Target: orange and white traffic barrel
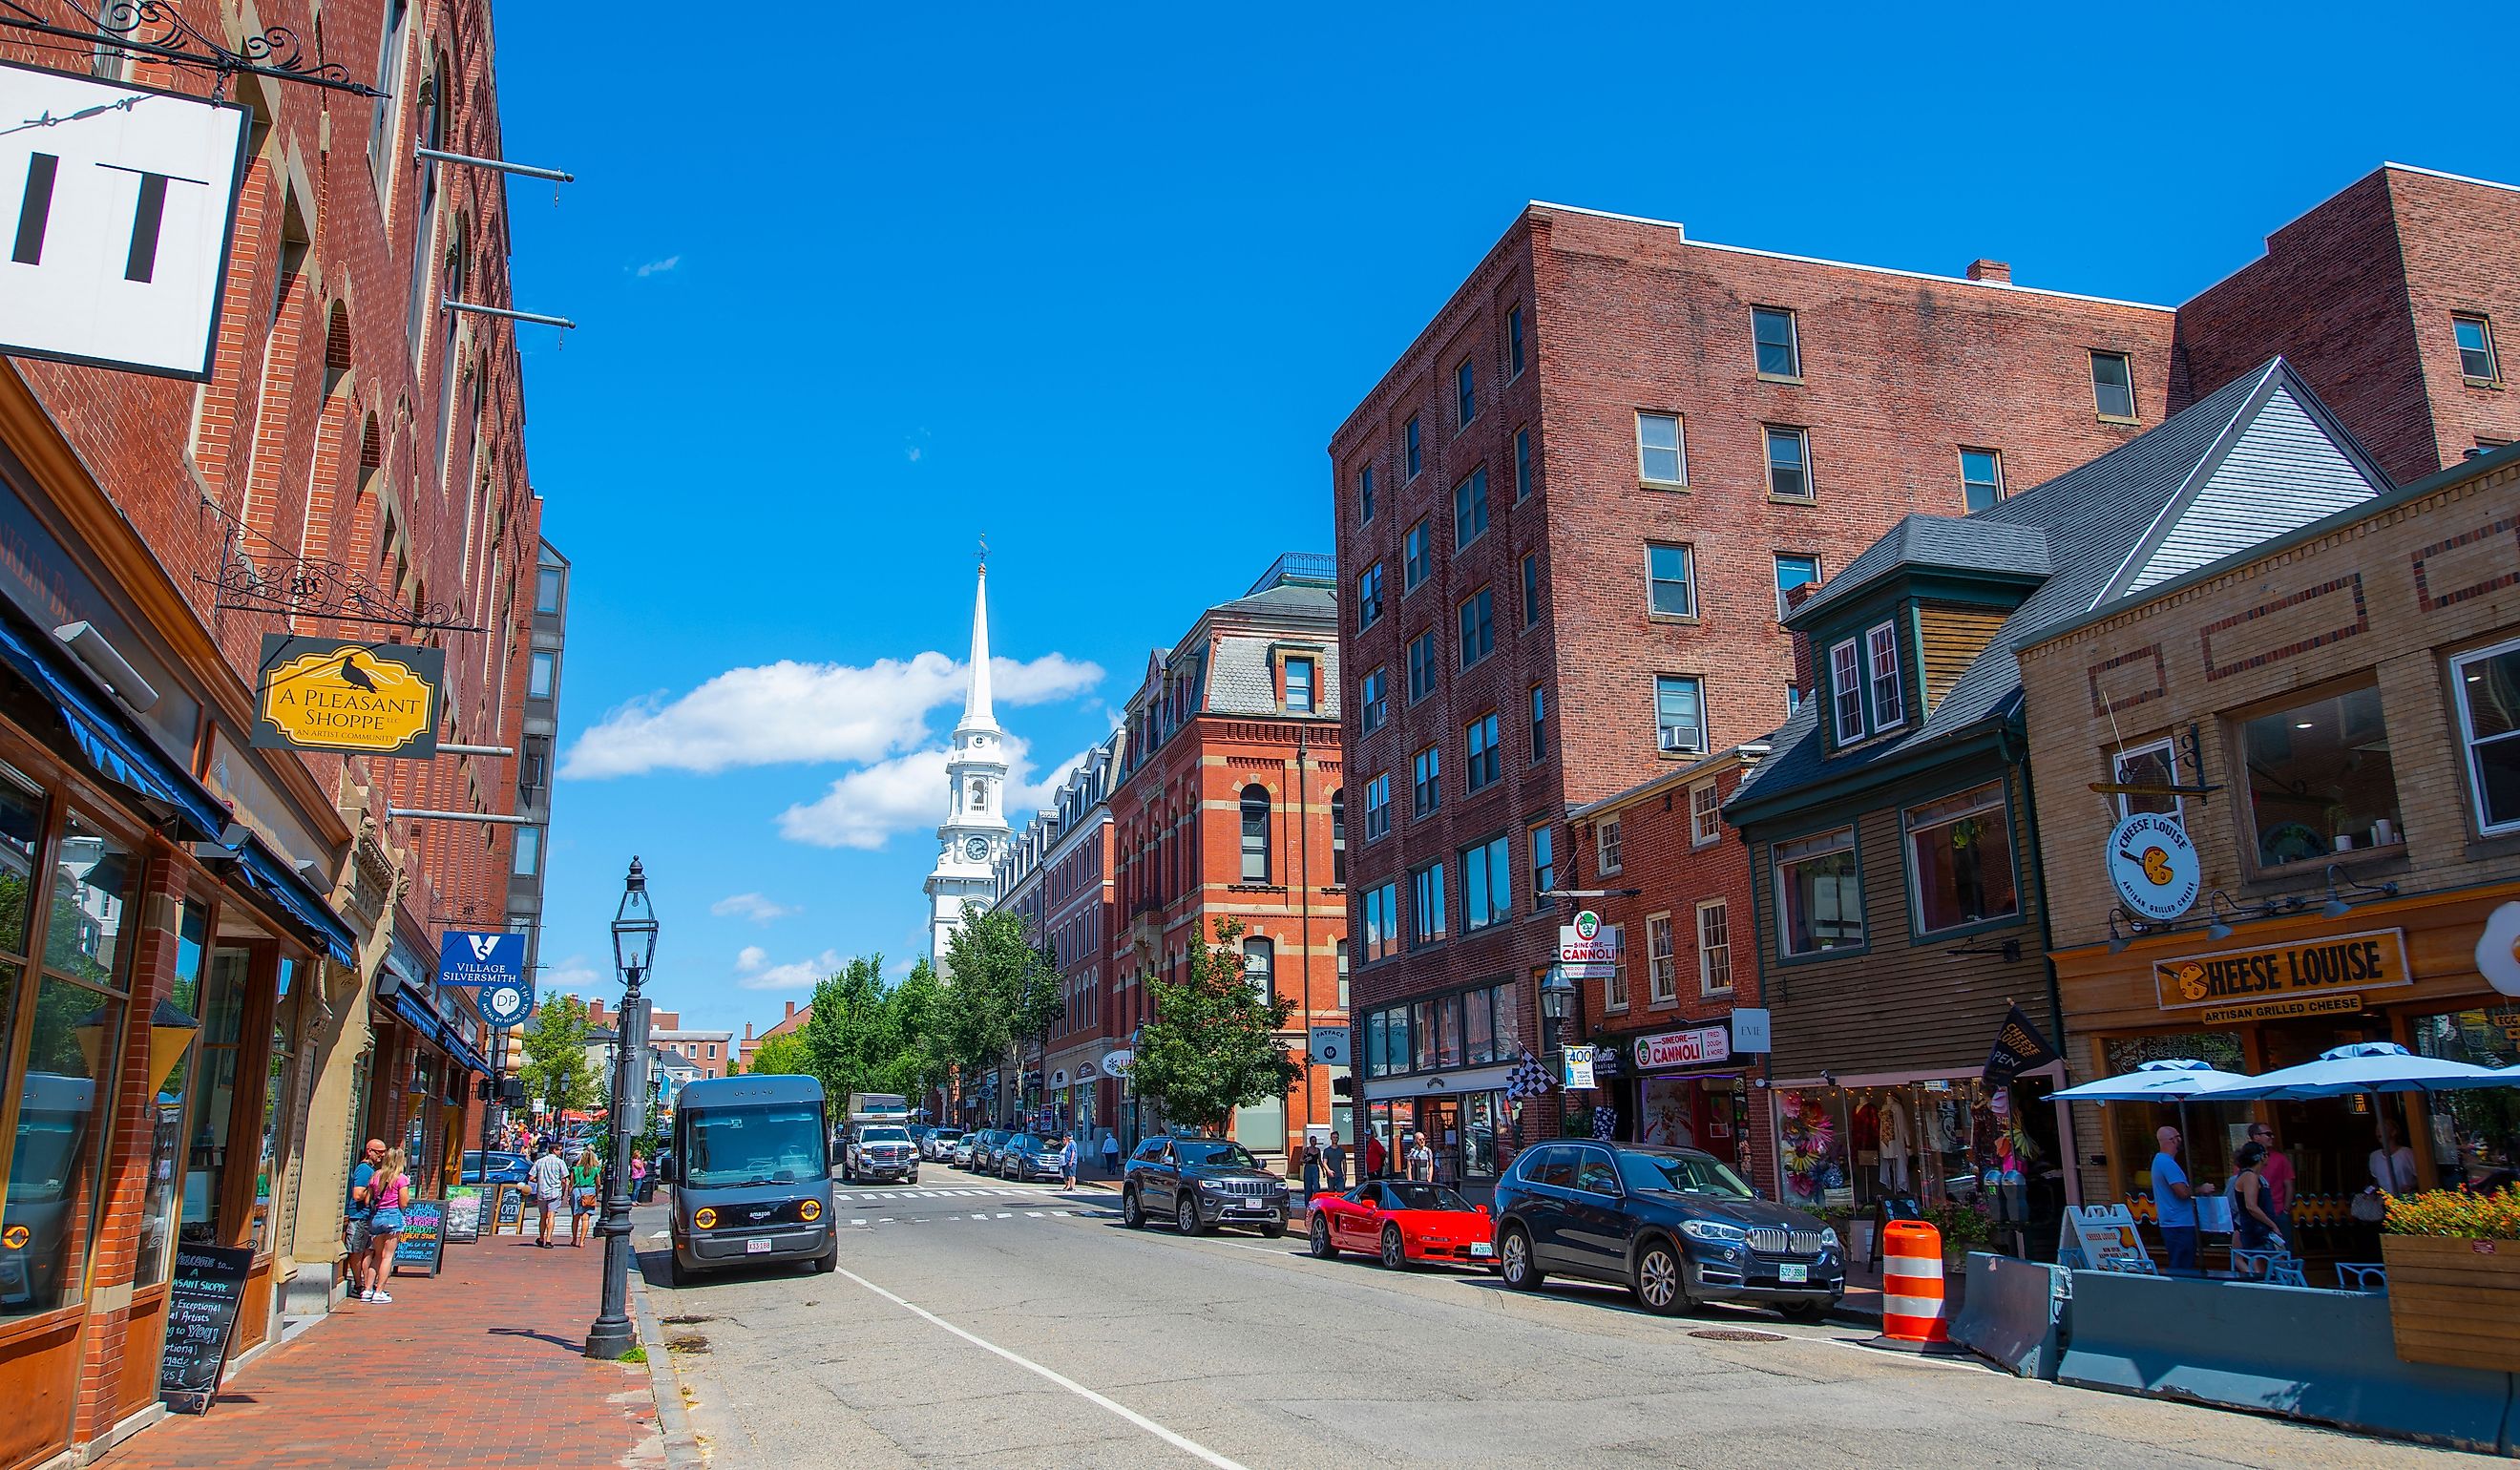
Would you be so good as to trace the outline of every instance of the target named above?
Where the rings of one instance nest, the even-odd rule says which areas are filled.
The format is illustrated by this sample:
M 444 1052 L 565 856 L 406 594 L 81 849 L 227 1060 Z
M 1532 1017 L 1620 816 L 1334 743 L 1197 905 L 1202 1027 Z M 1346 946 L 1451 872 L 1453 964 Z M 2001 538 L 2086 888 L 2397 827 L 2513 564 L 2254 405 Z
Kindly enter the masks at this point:
M 1910 1221 L 1888 1222 L 1883 1228 L 1882 1345 L 1930 1349 L 1947 1344 L 1944 1261 L 1940 1233 L 1931 1224 Z

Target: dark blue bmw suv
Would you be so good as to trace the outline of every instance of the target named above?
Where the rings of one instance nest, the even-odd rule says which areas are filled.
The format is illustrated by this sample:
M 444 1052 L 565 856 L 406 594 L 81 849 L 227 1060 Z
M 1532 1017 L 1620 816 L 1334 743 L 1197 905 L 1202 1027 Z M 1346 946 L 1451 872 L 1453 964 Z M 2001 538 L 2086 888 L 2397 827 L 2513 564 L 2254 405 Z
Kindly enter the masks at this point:
M 1844 1295 L 1843 1250 L 1836 1232 L 1809 1215 L 1761 1199 L 1733 1172 L 1708 1153 L 1688 1149 L 1569 1140 L 1538 1144 L 1522 1151 L 1496 1188 L 1497 1253 L 1501 1277 L 1515 1289 L 1537 1289 L 1551 1271 L 1627 1286 L 1647 1312 L 1671 1315 L 1703 1302 L 1742 1302 L 1775 1307 L 1789 1317 L 1817 1320 Z

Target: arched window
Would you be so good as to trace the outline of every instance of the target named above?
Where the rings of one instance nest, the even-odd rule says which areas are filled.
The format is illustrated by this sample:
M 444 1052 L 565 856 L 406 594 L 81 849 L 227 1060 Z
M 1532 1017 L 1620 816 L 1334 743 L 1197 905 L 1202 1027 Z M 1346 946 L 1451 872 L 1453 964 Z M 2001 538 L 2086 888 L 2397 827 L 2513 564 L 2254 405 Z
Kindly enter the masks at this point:
M 1270 844 L 1269 840 L 1270 799 L 1266 788 L 1256 783 L 1243 787 L 1240 797 L 1240 877 L 1245 883 L 1267 883 L 1270 879 Z
M 1343 790 L 1333 790 L 1330 797 L 1331 827 L 1332 880 L 1334 885 L 1344 885 L 1346 881 L 1346 848 Z
M 1264 937 L 1250 937 L 1243 941 L 1243 966 L 1246 979 L 1263 1002 L 1274 1003 L 1276 1000 L 1274 984 L 1274 942 Z

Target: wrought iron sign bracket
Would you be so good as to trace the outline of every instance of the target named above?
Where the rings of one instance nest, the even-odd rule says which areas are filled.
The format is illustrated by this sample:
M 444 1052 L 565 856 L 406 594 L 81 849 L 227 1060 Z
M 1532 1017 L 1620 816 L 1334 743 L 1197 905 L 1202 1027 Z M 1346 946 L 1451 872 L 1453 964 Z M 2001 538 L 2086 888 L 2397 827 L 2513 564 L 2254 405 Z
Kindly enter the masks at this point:
M 229 77 L 241 73 L 305 83 L 372 99 L 388 95 L 352 77 L 346 66 L 326 62 L 319 53 L 310 60 L 295 33 L 286 26 L 264 26 L 232 46 L 186 22 L 173 0 L 102 0 L 92 12 L 77 0 L 59 1 L 90 25 L 85 29 L 54 23 L 17 0 L 0 0 L 0 28 L 29 32 L 213 73 L 217 79 L 212 98 L 224 98 Z

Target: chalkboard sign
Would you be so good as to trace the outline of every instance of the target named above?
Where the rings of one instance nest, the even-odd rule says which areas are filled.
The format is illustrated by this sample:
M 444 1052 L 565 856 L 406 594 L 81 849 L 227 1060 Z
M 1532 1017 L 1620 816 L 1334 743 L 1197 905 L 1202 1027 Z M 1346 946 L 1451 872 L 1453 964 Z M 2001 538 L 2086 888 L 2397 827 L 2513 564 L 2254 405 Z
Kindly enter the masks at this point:
M 178 1244 L 171 1279 L 160 1371 L 160 1400 L 178 1412 L 205 1413 L 218 1388 L 240 1313 L 252 1254 L 250 1249 Z
M 441 1265 L 443 1242 L 443 1203 L 439 1201 L 415 1201 L 405 1206 L 403 1229 L 396 1242 L 393 1258 L 393 1275 L 436 1274 Z
M 480 1229 L 483 1207 L 482 1191 L 479 1186 L 462 1185 L 448 1188 L 446 1195 L 442 1236 L 447 1243 L 469 1243 L 476 1240 Z
M 504 1185 L 500 1188 L 497 1206 L 495 1233 L 506 1232 L 512 1227 L 518 1233 L 523 1233 L 524 1192 L 519 1186 Z

